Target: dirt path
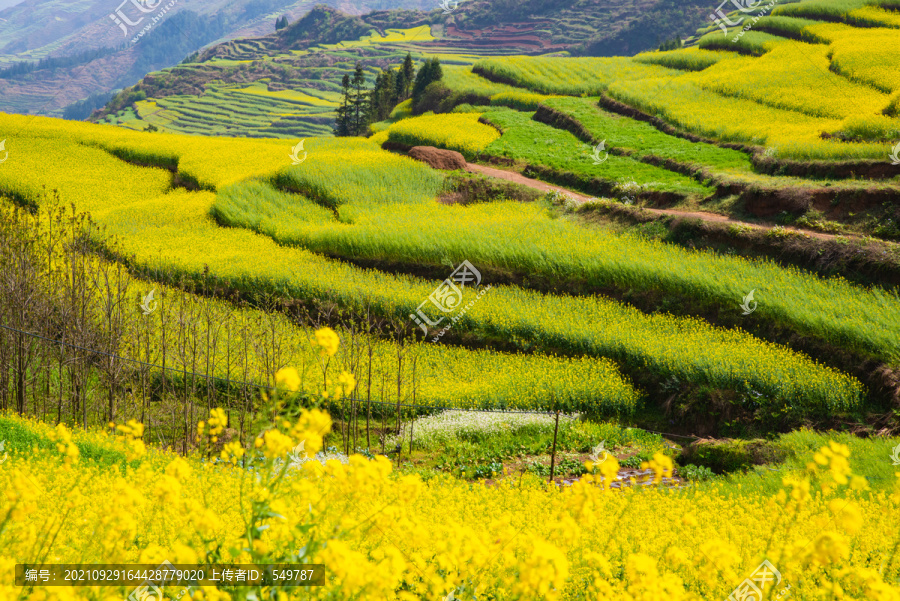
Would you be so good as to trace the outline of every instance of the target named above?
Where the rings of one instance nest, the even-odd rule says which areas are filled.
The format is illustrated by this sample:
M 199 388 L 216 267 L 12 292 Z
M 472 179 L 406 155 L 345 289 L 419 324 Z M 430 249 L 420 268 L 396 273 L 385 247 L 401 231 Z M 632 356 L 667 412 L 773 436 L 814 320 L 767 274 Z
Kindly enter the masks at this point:
M 524 176 L 518 173 L 471 163 L 467 163 L 467 170 L 487 176 L 505 180 L 545 192 L 557 192 L 562 193 L 582 203 L 590 200 L 589 196 Z M 686 218 L 695 218 L 709 222 L 733 224 L 759 230 L 771 230 L 775 225 L 763 225 L 735 220 L 725 216 L 713 213 L 684 211 L 643 207 L 638 207 L 642 210 L 655 214 Z M 784 230 L 801 234 L 814 238 L 825 240 L 835 240 L 839 238 L 861 238 L 856 235 L 847 235 L 843 236 L 790 227 L 783 227 Z M 890 242 L 881 241 L 886 244 Z

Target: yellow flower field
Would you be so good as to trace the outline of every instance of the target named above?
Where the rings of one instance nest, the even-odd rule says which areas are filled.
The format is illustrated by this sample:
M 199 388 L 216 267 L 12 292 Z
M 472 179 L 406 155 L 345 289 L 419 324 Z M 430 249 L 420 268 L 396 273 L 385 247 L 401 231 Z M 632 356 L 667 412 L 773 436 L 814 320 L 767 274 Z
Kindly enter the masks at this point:
M 667 120 L 675 126 L 720 140 L 778 147 L 780 156 L 799 159 L 881 159 L 890 153 L 893 141 L 900 130 L 896 99 L 898 63 L 892 48 L 896 46 L 896 15 L 879 7 L 826 0 L 794 3 L 774 8 L 774 17 L 763 17 L 759 24 L 764 31 L 751 30 L 745 40 L 752 36 L 759 38 L 761 56 L 751 57 L 725 51 L 740 48 L 730 42 L 720 45 L 721 32 L 713 27 L 697 46 L 666 52 L 645 52 L 633 58 L 586 58 L 506 57 L 485 59 L 476 63 L 473 71 L 527 88 L 533 92 L 596 95 L 605 92 L 620 101 Z M 847 143 L 823 139 L 822 134 L 845 134 L 859 142 Z M 808 43 L 764 33 L 771 30 L 819 43 Z M 816 18 L 818 14 L 844 22 L 828 23 L 789 17 Z M 705 40 L 715 40 L 717 50 L 703 50 Z
M 844 123 L 841 119 L 816 117 L 798 112 L 764 105 L 749 99 L 727 97 L 704 89 L 684 77 L 623 82 L 610 85 L 609 96 L 662 118 L 679 127 L 724 141 L 741 142 L 764 146 L 777 146 L 781 155 L 794 158 L 824 159 L 883 158 L 890 152 L 890 144 L 866 143 L 845 143 L 821 139 L 821 132 L 836 132 L 841 130 Z
M 505 92 L 522 92 L 521 88 L 499 83 L 493 82 L 473 73 L 471 66 L 458 66 L 450 65 L 443 67 L 443 75 L 442 82 L 453 91 L 468 94 L 474 94 L 486 97 Z
M 30 453 L 14 452 L 0 467 L 0 601 L 20 600 L 20 588 L 12 586 L 15 564 L 44 557 L 55 563 L 107 562 L 112 563 L 320 563 L 326 567 L 325 585 L 304 589 L 215 587 L 210 581 L 199 582 L 192 598 L 226 600 L 247 598 L 247 594 L 306 599 L 404 600 L 487 597 L 498 600 L 687 600 L 725 599 L 766 560 L 779 572 L 766 589 L 770 599 L 787 590 L 796 599 L 899 600 L 900 472 L 895 485 L 872 492 L 864 479 L 854 475 L 849 447 L 832 441 L 809 458 L 807 470 L 784 474 L 782 490 L 764 496 L 734 485 L 700 484 L 679 490 L 662 490 L 653 486 L 613 491 L 604 481 L 617 467 L 615 459 L 601 464 L 600 472 L 559 490 L 533 478 L 511 478 L 490 487 L 439 476 L 426 482 L 416 475 L 395 474 L 388 459 L 353 456 L 348 463 L 308 461 L 297 470 L 284 461 L 285 453 L 301 440 L 310 456 L 320 449 L 331 420 L 324 413 L 303 411 L 296 421 L 284 421 L 256 439 L 250 450 L 226 445 L 216 465 L 195 456 L 183 458 L 135 443 L 143 428 L 134 422 L 103 433 L 82 433 L 7 417 L 0 420 L 40 448 Z M 28 598 L 52 601 L 124 598 L 131 590 L 124 586 L 46 587 L 37 583 Z M 226 424 L 223 414 L 213 410 L 208 429 L 200 428 L 203 449 Z M 658 477 L 672 469 L 671 459 L 659 453 L 648 465 Z M 123 469 L 99 468 L 95 454 L 104 448 Z M 249 459 L 256 468 L 253 473 L 239 466 Z M 177 587 L 165 587 L 166 599 L 174 596 Z
M 482 151 L 491 143 L 500 137 L 500 134 L 494 127 L 477 122 L 482 113 L 454 113 L 456 114 L 426 115 L 404 119 L 387 128 L 388 141 L 414 146 L 426 145 L 458 151 L 470 158 Z
M 477 73 L 484 71 L 506 80 L 515 81 L 517 85 L 543 94 L 597 95 L 613 82 L 618 81 L 663 77 L 676 73 L 662 66 L 644 64 L 629 58 L 618 57 L 590 58 L 513 57 L 484 58 L 475 64 L 473 70 Z
M 868 84 L 888 94 L 900 90 L 900 78 L 897 67 L 897 56 L 891 49 L 897 38 L 897 31 L 893 29 L 875 28 L 858 28 L 836 23 L 822 23 L 807 28 L 817 35 L 830 40 L 831 65 L 836 72 L 853 81 Z
M 854 235 L 894 236 L 899 182 L 884 160 L 900 136 L 900 0 L 801 0 L 780 6 L 737 44 L 710 23 L 688 48 L 622 57 L 570 57 L 554 39 L 545 56 L 449 55 L 443 81 L 460 105 L 448 113 L 415 115 L 409 98 L 371 129 L 373 137 L 230 138 L 227 123 L 202 124 L 203 117 L 243 119 L 227 97 L 239 96 L 271 117 L 254 136 L 328 131 L 335 73 L 360 58 L 368 75 L 427 40 L 453 54 L 454 29 L 475 29 L 491 5 L 449 1 L 421 12 L 375 13 L 378 32 L 357 16 L 333 20 L 357 39 L 294 51 L 331 24 L 332 13 L 319 8 L 308 32 L 293 27 L 258 41 L 232 40 L 227 57 L 272 50 L 263 63 L 204 84 L 205 68 L 189 83 L 210 86 L 208 98 L 192 100 L 181 84 L 134 106 L 143 118 L 122 127 L 0 113 L 0 253 L 0 601 L 900 601 L 900 285 L 900 245 Z M 318 566 L 316 587 L 276 583 L 239 587 L 206 579 L 143 593 L 132 584 L 94 583 L 76 588 L 22 580 L 21 564 L 162 564 Z M 382 147 L 437 146 L 498 169 L 441 170 Z M 847 233 L 848 237 L 791 233 L 759 216 L 774 207 L 773 221 Z M 379 87 L 366 100 L 381 119 L 390 90 Z M 177 112 L 185 129 L 223 137 L 171 134 L 164 127 Z M 326 91 L 314 97 L 292 87 L 312 74 Z M 870 225 L 842 221 L 874 198 Z M 735 219 L 708 226 L 691 211 L 711 211 Z M 578 200 L 518 175 L 581 190 Z M 314 118 L 316 129 L 302 130 L 288 103 Z M 855 164 L 803 165 L 802 161 L 867 161 L 864 177 Z M 261 64 L 279 88 L 250 77 Z M 588 27 L 569 19 L 567 37 Z M 571 54 L 599 47 L 595 36 Z M 667 27 L 686 15 L 662 16 Z M 135 131 L 152 121 L 161 131 Z
M 766 55 L 719 62 L 697 74 L 684 75 L 680 79 L 694 83 L 704 89 L 730 97 L 745 98 L 764 105 L 827 119 L 842 119 L 855 115 L 877 115 L 888 104 L 888 96 L 868 86 L 853 83 L 829 71 L 830 46 L 791 41 L 776 44 Z

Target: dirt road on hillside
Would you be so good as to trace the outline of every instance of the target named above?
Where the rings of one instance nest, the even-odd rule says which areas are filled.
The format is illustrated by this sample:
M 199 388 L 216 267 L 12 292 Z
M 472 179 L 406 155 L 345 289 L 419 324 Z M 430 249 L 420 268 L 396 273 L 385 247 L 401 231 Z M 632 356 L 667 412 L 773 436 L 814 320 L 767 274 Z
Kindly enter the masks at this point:
M 518 173 L 471 163 L 467 163 L 467 170 L 473 172 L 523 185 L 544 192 L 557 192 L 562 193 L 580 202 L 585 202 L 589 200 L 589 196 L 524 176 Z M 709 222 L 733 224 L 759 230 L 771 230 L 775 225 L 763 225 L 735 220 L 725 216 L 713 213 L 681 211 L 668 209 L 659 209 L 644 207 L 637 207 L 642 210 L 655 214 L 686 218 L 694 218 Z M 824 240 L 835 240 L 839 238 L 861 238 L 857 235 L 847 235 L 843 236 L 790 227 L 782 227 L 785 230 Z M 891 244 L 890 242 L 882 241 L 886 244 Z

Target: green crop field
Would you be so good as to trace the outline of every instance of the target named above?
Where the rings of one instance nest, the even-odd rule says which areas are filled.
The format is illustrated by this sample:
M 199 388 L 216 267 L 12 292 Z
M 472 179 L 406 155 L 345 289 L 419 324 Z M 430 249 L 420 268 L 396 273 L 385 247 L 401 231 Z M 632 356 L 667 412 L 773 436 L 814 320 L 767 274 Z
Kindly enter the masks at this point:
M 697 143 L 662 132 L 647 123 L 603 111 L 597 105 L 596 99 L 568 98 L 561 98 L 545 101 L 545 106 L 570 116 L 586 127 L 594 138 L 607 140 L 607 147 L 618 148 L 633 151 L 637 157 L 649 155 L 675 160 L 684 163 L 706 166 L 725 171 L 745 172 L 752 169 L 748 156 L 742 152 L 704 143 Z
M 502 136 L 484 149 L 486 153 L 547 166 L 558 171 L 574 173 L 588 180 L 599 179 L 614 184 L 623 185 L 631 181 L 652 190 L 675 192 L 681 194 L 707 196 L 712 190 L 684 176 L 640 162 L 630 157 L 611 154 L 598 165 L 592 157 L 593 149 L 590 145 L 580 141 L 573 134 L 533 121 L 532 114 L 517 111 L 504 110 L 487 112 L 483 118 L 502 130 Z M 611 139 L 610 146 L 615 146 Z

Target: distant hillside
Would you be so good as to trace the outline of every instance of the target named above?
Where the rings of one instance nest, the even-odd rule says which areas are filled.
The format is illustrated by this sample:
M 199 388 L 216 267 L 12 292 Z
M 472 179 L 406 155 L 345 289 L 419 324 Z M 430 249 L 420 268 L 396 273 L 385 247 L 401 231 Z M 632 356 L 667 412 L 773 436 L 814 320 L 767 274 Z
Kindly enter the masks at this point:
M 616 56 L 631 55 L 657 47 L 661 42 L 678 36 L 687 37 L 703 24 L 710 11 L 709 2 L 698 0 L 552 0 L 471 0 L 450 16 L 447 30 L 448 36 L 474 34 L 475 39 L 490 37 L 498 27 L 518 22 L 540 23 L 539 35 L 554 47 L 564 47 L 574 55 L 595 56 Z
M 291 25 L 279 38 L 293 48 L 356 39 L 373 28 L 382 31 L 390 28 L 411 27 L 428 24 L 442 28 L 444 40 L 432 43 L 437 47 L 444 45 L 475 50 L 488 50 L 494 47 L 515 47 L 526 53 L 541 51 L 564 50 L 574 55 L 595 56 L 622 56 L 656 48 L 662 42 L 679 36 L 688 37 L 700 27 L 708 24 L 709 2 L 698 0 L 546 0 L 471 0 L 459 2 L 458 8 L 445 15 L 440 9 L 426 13 L 409 10 L 376 11 L 362 16 L 343 15 L 335 12 L 318 13 L 315 19 L 306 18 Z
M 283 15 L 297 20 L 315 4 L 310 0 L 136 0 L 119 4 L 106 0 L 83 0 L 79 2 L 65 2 L 61 0 L 26 0 L 0 12 L 0 69 L 13 67 L 24 72 L 0 79 L 0 111 L 60 115 L 64 107 L 89 96 L 132 85 L 147 73 L 177 64 L 187 55 L 213 43 L 239 37 L 263 36 L 275 30 L 275 19 Z M 387 8 L 424 6 L 426 0 L 362 0 L 350 6 L 341 0 L 322 0 L 327 4 L 358 12 Z M 42 67 L 38 60 L 73 58 L 63 67 L 56 61 Z M 91 56 L 91 51 L 98 51 L 99 56 Z
M 298 137 L 329 134 L 343 75 L 352 71 L 357 61 L 364 63 L 370 82 L 381 69 L 398 62 L 409 51 L 419 59 L 438 53 L 447 64 L 470 65 L 481 57 L 499 55 L 537 55 L 551 53 L 610 55 L 627 55 L 657 47 L 661 41 L 693 33 L 704 21 L 706 8 L 692 1 L 676 6 L 672 0 L 629 0 L 623 3 L 610 0 L 526 0 L 522 2 L 471 0 L 446 13 L 432 3 L 433 10 L 378 10 L 362 15 L 347 14 L 326 5 L 319 5 L 281 30 L 263 36 L 230 40 L 210 47 L 176 67 L 160 73 L 152 73 L 114 99 L 91 118 L 141 129 L 149 125 L 168 131 L 218 135 Z

